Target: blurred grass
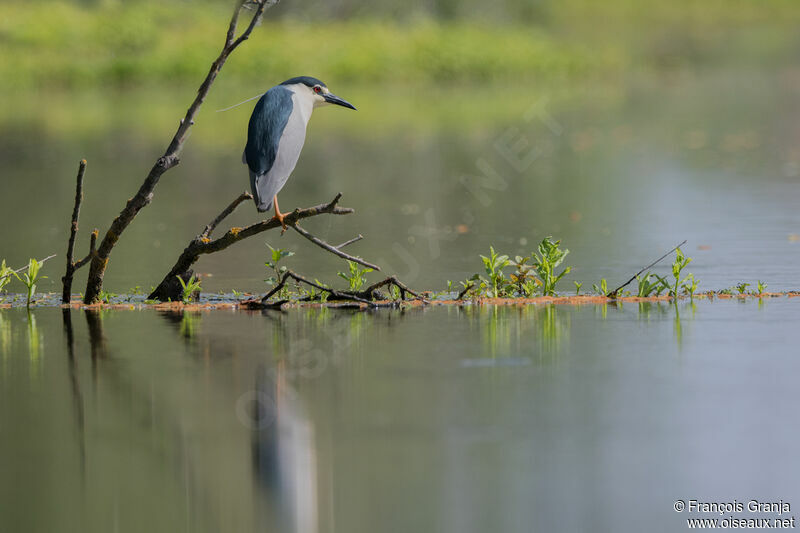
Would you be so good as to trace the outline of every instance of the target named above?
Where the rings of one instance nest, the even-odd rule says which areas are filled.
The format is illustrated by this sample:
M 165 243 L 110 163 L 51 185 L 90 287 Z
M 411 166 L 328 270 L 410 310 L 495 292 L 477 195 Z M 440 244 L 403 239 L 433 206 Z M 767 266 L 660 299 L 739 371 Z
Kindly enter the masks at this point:
M 518 116 L 528 107 L 547 98 L 551 103 L 579 95 L 598 100 L 619 98 L 628 78 L 643 74 L 660 76 L 706 68 L 770 68 L 795 65 L 800 54 L 800 4 L 795 0 L 679 0 L 657 3 L 634 0 L 539 0 L 533 10 L 524 7 L 526 0 L 505 0 L 481 10 L 481 3 L 445 3 L 453 9 L 409 10 L 403 17 L 394 16 L 397 3 L 379 2 L 359 9 L 358 16 L 320 17 L 322 3 L 294 4 L 287 0 L 270 12 L 250 40 L 229 59 L 200 117 L 217 133 L 239 130 L 253 104 L 215 115 L 210 110 L 230 106 L 294 75 L 314 75 L 328 82 L 334 91 L 353 101 L 360 110 L 345 121 L 318 119 L 315 127 L 370 129 L 413 126 L 415 130 L 504 122 Z M 153 133 L 170 133 L 221 46 L 232 2 L 175 0 L 169 2 L 94 0 L 5 0 L 0 9 L 0 122 L 4 127 L 40 133 L 73 136 L 118 128 Z M 344 0 L 336 4 L 343 8 L 356 3 Z M 444 11 L 453 16 L 435 18 Z
M 468 22 L 437 23 L 427 19 L 405 24 L 374 20 L 318 23 L 283 20 L 278 22 L 266 20 L 247 44 L 237 51 L 225 67 L 225 75 L 241 82 L 272 80 L 278 81 L 303 73 L 337 81 L 406 82 L 430 82 L 470 80 L 487 81 L 509 76 L 534 77 L 568 77 L 594 68 L 613 69 L 620 60 L 612 54 L 599 55 L 584 48 L 558 43 L 540 31 L 526 27 L 495 27 Z M 17 2 L 1 6 L 0 29 L 0 88 L 116 86 L 135 84 L 197 82 L 207 71 L 211 59 L 219 50 L 230 13 L 226 3 L 190 9 L 183 2 L 113 4 L 91 9 L 55 0 L 42 7 Z

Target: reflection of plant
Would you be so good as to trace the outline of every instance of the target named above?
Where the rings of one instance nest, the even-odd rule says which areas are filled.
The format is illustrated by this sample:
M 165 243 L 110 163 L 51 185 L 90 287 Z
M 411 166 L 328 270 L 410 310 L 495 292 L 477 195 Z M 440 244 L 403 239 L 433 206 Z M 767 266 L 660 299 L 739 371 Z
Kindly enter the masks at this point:
M 488 294 L 489 297 L 500 297 L 505 287 L 508 283 L 504 276 L 503 269 L 511 263 L 507 255 L 498 255 L 490 245 L 490 252 L 489 256 L 480 256 L 483 262 L 486 273 L 489 279 L 488 284 L 491 288 Z
M 193 274 L 186 283 L 181 276 L 176 276 L 181 285 L 182 289 L 182 293 L 181 298 L 183 303 L 186 304 L 190 302 L 192 298 L 193 294 L 200 292 L 201 288 L 201 283 L 198 277 Z
M 563 277 L 571 271 L 571 267 L 567 267 L 559 274 L 555 273 L 556 268 L 560 265 L 568 254 L 570 250 L 562 250 L 559 248 L 560 240 L 552 241 L 550 237 L 546 237 L 538 246 L 539 256 L 535 252 L 531 255 L 534 260 L 533 266 L 537 273 L 542 283 L 542 293 L 546 296 L 555 294 L 555 286 Z
M 26 301 L 27 307 L 30 307 L 31 301 L 36 289 L 36 282 L 41 279 L 46 279 L 46 276 L 39 276 L 43 262 L 40 262 L 33 258 L 30 258 L 27 269 L 21 276 L 18 273 L 14 272 L 14 276 L 24 284 L 27 290 Z
M 348 260 L 349 273 L 342 272 L 338 272 L 338 276 L 344 279 L 348 282 L 350 292 L 357 292 L 361 290 L 366 280 L 365 274 L 373 271 L 373 269 L 368 267 L 361 268 L 358 263 Z

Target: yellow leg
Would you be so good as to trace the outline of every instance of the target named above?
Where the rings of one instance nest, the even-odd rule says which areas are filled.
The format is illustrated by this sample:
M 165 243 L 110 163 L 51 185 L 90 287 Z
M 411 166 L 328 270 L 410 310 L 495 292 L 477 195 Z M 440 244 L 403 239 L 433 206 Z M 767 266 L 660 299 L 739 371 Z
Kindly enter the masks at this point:
M 273 199 L 273 203 L 275 212 L 273 219 L 279 221 L 282 227 L 281 235 L 286 231 L 287 227 L 284 221 L 286 214 L 282 214 L 280 211 L 276 194 Z

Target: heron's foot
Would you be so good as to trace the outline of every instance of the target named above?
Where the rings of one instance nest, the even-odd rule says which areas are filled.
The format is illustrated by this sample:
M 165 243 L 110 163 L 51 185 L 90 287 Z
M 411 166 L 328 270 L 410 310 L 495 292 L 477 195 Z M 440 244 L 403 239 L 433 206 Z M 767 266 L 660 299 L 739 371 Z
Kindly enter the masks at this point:
M 277 220 L 281 224 L 282 228 L 281 235 L 283 235 L 287 229 L 287 226 L 284 220 L 287 216 L 285 213 L 281 213 L 278 204 L 277 194 L 273 198 L 273 202 L 275 213 L 272 220 Z
M 277 221 L 281 224 L 282 228 L 281 235 L 283 235 L 288 228 L 287 223 L 286 225 L 285 220 L 287 216 L 287 214 L 283 213 L 276 213 L 272 218 L 272 220 L 276 220 Z

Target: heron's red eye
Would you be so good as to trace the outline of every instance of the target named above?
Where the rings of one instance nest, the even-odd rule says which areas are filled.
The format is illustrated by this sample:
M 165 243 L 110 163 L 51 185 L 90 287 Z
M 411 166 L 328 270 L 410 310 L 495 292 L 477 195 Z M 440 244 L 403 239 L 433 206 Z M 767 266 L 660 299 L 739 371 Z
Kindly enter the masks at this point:
M 315 93 L 320 93 L 321 91 L 321 87 L 319 86 L 314 86 L 313 90 L 314 90 Z

